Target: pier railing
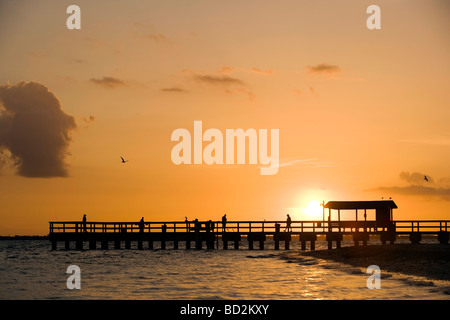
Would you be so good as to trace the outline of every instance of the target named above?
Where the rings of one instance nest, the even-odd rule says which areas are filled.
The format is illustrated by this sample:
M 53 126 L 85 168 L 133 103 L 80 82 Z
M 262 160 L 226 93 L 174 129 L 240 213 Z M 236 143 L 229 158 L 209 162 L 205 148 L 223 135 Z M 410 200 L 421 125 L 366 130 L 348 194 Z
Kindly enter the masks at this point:
M 83 232 L 98 233 L 141 232 L 141 227 L 139 222 L 87 222 L 84 224 L 80 221 L 66 221 L 62 222 L 50 222 L 50 233 L 74 233 Z M 286 221 L 227 221 L 225 226 L 219 221 L 198 221 L 198 231 L 231 232 L 246 233 L 259 232 L 268 233 L 283 232 L 286 228 Z M 151 221 L 153 222 L 144 222 L 143 232 L 194 232 L 196 229 L 196 224 L 193 220 L 188 222 L 182 221 L 160 222 Z M 311 232 L 326 232 L 330 229 L 337 231 L 341 224 L 344 228 L 345 222 L 337 223 L 339 222 L 305 221 L 292 221 L 290 231 L 294 233 Z M 372 223 L 367 223 L 367 227 L 374 227 Z
M 328 232 L 346 232 L 365 231 L 372 232 L 383 231 L 385 227 L 377 226 L 375 221 L 292 221 L 290 230 L 286 229 L 286 221 L 228 221 L 224 227 L 221 221 L 199 221 L 197 224 L 197 230 L 201 232 L 213 231 L 218 233 L 225 232 L 249 233 L 258 232 L 269 234 L 280 232 L 288 231 L 294 234 L 308 232 L 319 234 L 324 234 Z M 139 222 L 86 222 L 85 224 L 81 221 L 63 221 L 61 222 L 49 222 L 50 226 L 50 234 L 61 233 L 79 233 L 83 232 L 96 233 L 112 233 L 165 232 L 196 232 L 196 223 L 193 221 L 179 221 L 163 222 L 159 221 L 145 222 L 142 230 Z M 427 233 L 435 233 L 438 231 L 450 231 L 450 221 L 446 220 L 402 220 L 393 222 L 393 229 L 397 234 L 414 232 Z
M 394 222 L 395 226 L 396 233 L 400 234 L 405 233 L 403 234 L 408 234 L 412 232 L 422 233 L 426 234 L 427 233 L 446 232 L 450 231 L 450 221 L 446 220 L 400 220 Z

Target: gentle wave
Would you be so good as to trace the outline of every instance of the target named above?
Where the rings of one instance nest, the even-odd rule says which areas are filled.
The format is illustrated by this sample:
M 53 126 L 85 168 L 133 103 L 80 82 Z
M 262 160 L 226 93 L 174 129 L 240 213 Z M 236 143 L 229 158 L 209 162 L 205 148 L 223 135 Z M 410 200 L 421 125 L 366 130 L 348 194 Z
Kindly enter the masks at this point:
M 299 251 L 299 244 L 292 243 L 291 250 L 272 250 L 269 242 L 265 251 L 247 249 L 211 250 L 123 250 L 102 250 L 66 251 L 62 250 L 50 251 L 50 242 L 41 240 L 2 240 L 0 244 L 0 299 L 153 299 L 172 300 L 185 299 L 192 300 L 207 299 L 211 300 L 228 299 L 286 300 L 309 299 L 449 299 L 447 292 L 450 287 L 448 283 L 390 273 L 382 273 L 380 290 L 369 290 L 366 286 L 367 275 L 361 269 L 304 255 Z M 78 265 L 81 271 L 81 290 L 69 290 L 65 284 L 69 275 L 65 272 L 69 265 Z M 316 249 L 324 248 L 327 244 L 317 242 Z M 351 245 L 350 241 L 342 245 Z

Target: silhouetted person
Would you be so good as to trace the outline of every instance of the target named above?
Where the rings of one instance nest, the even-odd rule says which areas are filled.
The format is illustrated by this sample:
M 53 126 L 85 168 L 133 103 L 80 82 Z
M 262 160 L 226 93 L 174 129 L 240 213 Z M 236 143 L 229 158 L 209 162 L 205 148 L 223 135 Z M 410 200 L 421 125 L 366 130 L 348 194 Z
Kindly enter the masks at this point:
M 227 219 L 226 217 L 226 213 L 222 218 L 222 231 L 225 232 L 226 228 Z
M 190 232 L 190 224 L 187 218 L 188 217 L 185 217 L 186 229 L 187 232 Z
M 164 234 L 167 230 L 167 226 L 168 225 L 164 224 L 162 226 L 162 231 Z
M 139 232 L 142 233 L 144 232 L 144 224 L 145 226 L 144 222 L 144 218 L 142 217 L 139 223 Z
M 287 215 L 286 226 L 285 231 L 287 230 L 288 232 L 292 232 L 291 223 L 291 219 L 288 213 Z
M 196 220 L 195 218 L 194 223 L 194 229 L 197 234 L 200 230 L 200 224 L 197 218 Z
M 86 219 L 87 221 L 86 217 L 86 214 L 84 214 L 82 222 L 83 228 L 83 232 L 87 232 L 87 228 Z

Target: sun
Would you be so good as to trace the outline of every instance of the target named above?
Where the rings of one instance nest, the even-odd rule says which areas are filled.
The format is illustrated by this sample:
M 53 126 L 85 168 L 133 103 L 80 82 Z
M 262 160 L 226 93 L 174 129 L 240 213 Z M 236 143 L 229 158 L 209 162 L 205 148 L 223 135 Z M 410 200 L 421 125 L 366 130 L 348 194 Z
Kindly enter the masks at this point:
M 323 209 L 319 201 L 316 201 L 314 200 L 309 202 L 307 208 L 305 209 L 305 213 L 306 215 L 308 220 L 322 220 L 323 218 Z

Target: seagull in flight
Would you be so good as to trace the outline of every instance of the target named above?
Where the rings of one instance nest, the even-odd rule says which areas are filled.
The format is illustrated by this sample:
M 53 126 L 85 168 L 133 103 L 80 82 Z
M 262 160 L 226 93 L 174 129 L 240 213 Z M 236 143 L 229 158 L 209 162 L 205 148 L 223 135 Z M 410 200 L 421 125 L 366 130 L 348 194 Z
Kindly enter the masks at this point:
M 428 182 L 429 181 L 427 177 L 428 176 L 424 176 L 424 180 Z
M 124 163 L 128 162 L 128 160 L 124 160 L 123 156 L 122 158 L 121 156 L 122 163 Z

